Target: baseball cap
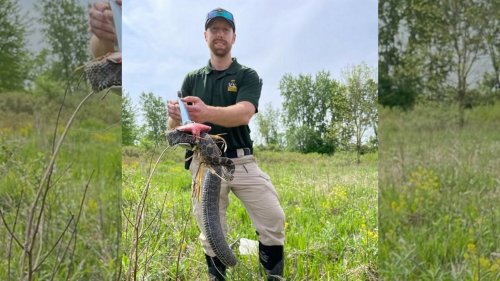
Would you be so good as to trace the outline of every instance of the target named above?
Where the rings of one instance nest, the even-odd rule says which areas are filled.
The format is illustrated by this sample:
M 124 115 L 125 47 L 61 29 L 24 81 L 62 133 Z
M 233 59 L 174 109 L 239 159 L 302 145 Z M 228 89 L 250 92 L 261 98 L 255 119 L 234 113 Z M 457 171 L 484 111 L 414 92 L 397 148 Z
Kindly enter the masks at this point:
M 209 24 L 214 20 L 218 18 L 221 18 L 225 20 L 230 24 L 233 29 L 234 32 L 235 30 L 235 26 L 233 14 L 228 11 L 221 8 L 216 8 L 208 13 L 207 16 L 205 26 L 205 30 L 207 29 Z

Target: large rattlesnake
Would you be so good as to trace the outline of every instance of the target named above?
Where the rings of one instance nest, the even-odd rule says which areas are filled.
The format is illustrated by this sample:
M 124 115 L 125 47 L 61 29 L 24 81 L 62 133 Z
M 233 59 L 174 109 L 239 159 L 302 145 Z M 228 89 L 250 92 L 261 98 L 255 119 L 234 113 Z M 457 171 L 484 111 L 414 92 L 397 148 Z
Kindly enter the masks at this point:
M 234 163 L 230 158 L 222 157 L 222 153 L 212 137 L 207 133 L 210 127 L 202 124 L 192 123 L 167 132 L 167 140 L 170 145 L 187 144 L 192 145 L 200 157 L 200 167 L 208 166 L 208 169 L 201 169 L 197 172 L 202 174 L 196 177 L 201 183 L 194 183 L 200 185 L 201 190 L 201 202 L 203 218 L 203 232 L 217 257 L 227 266 L 236 266 L 237 260 L 226 241 L 221 227 L 219 213 L 219 197 L 221 180 L 232 181 L 235 168 Z

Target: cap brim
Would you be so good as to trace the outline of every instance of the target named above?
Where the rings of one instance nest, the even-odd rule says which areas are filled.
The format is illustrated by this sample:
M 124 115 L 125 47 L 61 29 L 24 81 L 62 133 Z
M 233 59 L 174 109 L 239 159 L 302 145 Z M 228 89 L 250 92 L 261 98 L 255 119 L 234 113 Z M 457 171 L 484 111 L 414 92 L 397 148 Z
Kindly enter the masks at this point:
M 207 21 L 205 25 L 205 31 L 208 27 L 214 20 L 219 19 L 225 20 L 233 29 L 233 31 L 235 30 L 235 26 L 233 22 L 229 20 L 224 17 L 220 16 L 219 16 L 212 18 Z

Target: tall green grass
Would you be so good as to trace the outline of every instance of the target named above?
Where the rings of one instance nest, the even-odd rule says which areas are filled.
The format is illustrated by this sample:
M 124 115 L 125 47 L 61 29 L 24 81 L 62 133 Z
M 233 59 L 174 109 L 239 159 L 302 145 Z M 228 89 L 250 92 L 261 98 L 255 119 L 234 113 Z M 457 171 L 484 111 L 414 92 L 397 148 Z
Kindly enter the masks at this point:
M 111 280 L 116 277 L 120 263 L 118 262 L 120 221 L 121 153 L 120 147 L 121 139 L 120 117 L 121 98 L 110 93 L 104 100 L 100 94 L 90 99 L 78 114 L 62 146 L 51 177 L 51 186 L 47 193 L 46 204 L 41 221 L 40 232 L 35 242 L 42 246 L 35 251 L 34 256 L 41 265 L 34 276 L 34 280 Z M 53 150 L 53 138 L 58 112 L 63 98 L 50 99 L 25 93 L 0 93 L 0 208 L 4 215 L 8 225 L 20 242 L 24 243 L 28 212 L 34 199 L 42 176 L 46 169 Z M 2 222 L 0 228 L 0 238 L 3 242 L 0 248 L 0 280 L 19 280 L 23 269 L 21 268 L 23 251 L 13 240 Z M 69 117 L 77 105 L 87 93 L 79 91 L 70 93 L 66 99 L 56 134 L 58 140 Z M 83 200 L 83 206 L 80 214 L 80 205 Z
M 286 280 L 375 280 L 377 268 L 377 154 L 368 154 L 363 157 L 361 166 L 355 165 L 355 154 L 341 153 L 329 157 L 316 154 L 303 154 L 282 152 L 256 151 L 256 156 L 262 170 L 269 174 L 278 193 L 286 216 L 285 273 Z M 191 211 L 190 173 L 183 168 L 183 150 L 169 150 L 157 167 L 151 183 L 146 201 L 139 250 L 137 276 L 149 280 L 206 280 L 207 274 L 203 251 L 198 239 L 199 231 Z M 124 249 L 122 260 L 124 271 L 130 267 L 130 246 L 134 241 L 132 230 L 133 216 L 143 191 L 148 173 L 159 152 L 145 152 L 137 148 L 125 147 L 123 154 L 123 203 L 125 216 L 122 234 Z M 262 280 L 257 255 L 239 255 L 238 250 L 239 238 L 258 239 L 249 217 L 239 200 L 231 193 L 227 219 L 229 228 L 228 240 L 240 262 L 228 272 L 228 280 Z
M 380 233 L 380 275 L 385 280 L 500 280 L 500 242 L 498 238 L 500 219 L 500 159 L 500 103 L 495 106 L 478 107 L 467 112 L 465 127 L 459 129 L 456 114 L 459 110 L 451 106 L 422 105 L 409 112 L 386 109 L 380 109 L 380 146 L 379 179 L 380 198 L 379 211 Z

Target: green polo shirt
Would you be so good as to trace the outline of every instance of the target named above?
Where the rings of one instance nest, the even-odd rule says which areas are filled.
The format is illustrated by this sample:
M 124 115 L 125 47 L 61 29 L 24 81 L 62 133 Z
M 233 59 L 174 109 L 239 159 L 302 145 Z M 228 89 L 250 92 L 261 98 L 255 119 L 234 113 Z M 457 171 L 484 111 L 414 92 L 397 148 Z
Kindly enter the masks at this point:
M 239 64 L 234 57 L 233 61 L 229 68 L 223 71 L 214 70 L 209 62 L 207 66 L 189 73 L 185 78 L 182 87 L 182 96 L 197 96 L 207 105 L 223 107 L 233 105 L 242 101 L 248 101 L 254 105 L 257 113 L 258 109 L 258 102 L 260 97 L 262 86 L 262 81 L 255 70 Z M 253 142 L 250 137 L 250 129 L 248 125 L 244 125 L 236 127 L 228 128 L 210 123 L 205 123 L 212 127 L 210 134 L 222 134 L 228 146 L 227 149 L 248 148 L 252 148 Z

